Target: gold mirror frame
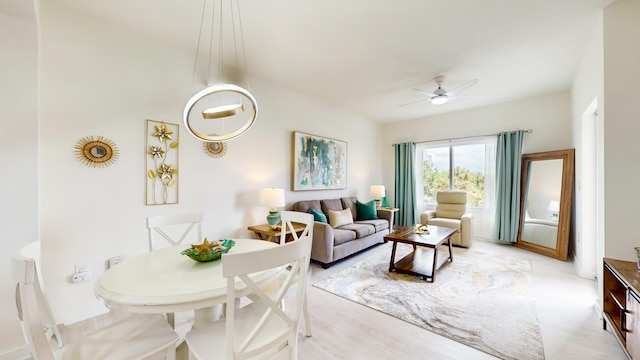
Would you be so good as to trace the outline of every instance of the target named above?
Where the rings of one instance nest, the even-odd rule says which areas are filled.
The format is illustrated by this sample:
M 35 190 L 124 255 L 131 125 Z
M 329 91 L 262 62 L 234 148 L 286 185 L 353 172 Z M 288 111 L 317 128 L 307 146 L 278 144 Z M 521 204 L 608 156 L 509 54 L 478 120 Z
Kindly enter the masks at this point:
M 222 157 L 226 154 L 227 148 L 227 144 L 224 142 L 203 142 L 203 149 L 206 154 L 211 157 L 218 158 L 218 157 Z M 209 134 L 209 136 L 217 136 L 217 134 Z
M 570 235 L 572 203 L 574 180 L 574 149 L 526 154 L 522 154 L 521 181 L 521 194 L 518 239 L 515 245 L 521 248 L 564 261 L 567 260 Z M 528 201 L 527 197 L 528 191 L 527 187 L 529 171 L 533 162 L 558 159 L 562 160 L 562 168 L 558 218 L 557 227 L 556 248 L 547 247 L 534 243 L 522 239 L 523 228 L 526 208 Z
M 81 162 L 87 166 L 94 167 L 105 167 L 109 166 L 115 162 L 119 155 L 119 150 L 114 142 L 101 136 L 95 137 L 95 139 L 91 136 L 82 138 L 78 141 L 75 147 L 75 151 L 76 155 Z

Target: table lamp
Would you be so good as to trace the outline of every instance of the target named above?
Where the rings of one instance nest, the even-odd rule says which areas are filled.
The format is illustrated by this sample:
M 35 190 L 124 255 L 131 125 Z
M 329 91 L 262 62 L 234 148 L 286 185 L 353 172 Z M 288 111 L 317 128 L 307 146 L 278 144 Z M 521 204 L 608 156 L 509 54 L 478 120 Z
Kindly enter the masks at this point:
M 370 196 L 374 198 L 376 202 L 376 208 L 380 208 L 381 204 L 381 200 L 385 197 L 385 187 L 382 185 L 372 185 L 370 188 Z
M 283 207 L 285 204 L 284 190 L 280 188 L 268 188 L 262 190 L 260 200 L 260 205 L 270 207 L 269 214 L 266 218 L 268 223 L 272 229 L 276 229 L 277 225 L 280 220 L 280 216 L 278 212 L 277 207 Z
M 559 201 L 550 201 L 548 208 L 548 210 L 552 212 L 551 217 L 552 220 L 558 221 L 559 213 Z

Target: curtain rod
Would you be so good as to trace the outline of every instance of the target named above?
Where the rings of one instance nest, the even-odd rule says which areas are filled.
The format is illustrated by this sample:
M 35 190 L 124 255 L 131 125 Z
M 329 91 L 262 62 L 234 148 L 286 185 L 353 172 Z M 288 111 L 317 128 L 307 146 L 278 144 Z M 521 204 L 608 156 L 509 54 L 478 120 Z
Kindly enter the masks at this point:
M 453 140 L 459 140 L 464 139 L 475 138 L 491 136 L 496 136 L 500 134 L 498 133 L 493 133 L 495 134 L 478 135 L 474 136 L 470 136 L 453 138 L 441 139 L 437 140 L 433 140 L 414 142 L 417 144 L 433 142 L 436 142 L 448 140 L 450 142 Z M 526 133 L 533 133 L 533 129 L 528 129 L 526 130 L 522 130 Z M 390 146 L 394 146 L 398 144 L 393 144 Z M 511 133 L 517 132 L 515 131 L 511 131 Z

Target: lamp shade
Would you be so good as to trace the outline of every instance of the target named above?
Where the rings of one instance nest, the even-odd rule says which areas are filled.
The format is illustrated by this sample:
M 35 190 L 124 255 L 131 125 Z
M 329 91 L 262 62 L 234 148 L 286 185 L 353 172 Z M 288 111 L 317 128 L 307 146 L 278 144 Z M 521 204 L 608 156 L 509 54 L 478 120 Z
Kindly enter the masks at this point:
M 376 199 L 380 199 L 385 197 L 385 187 L 382 185 L 372 185 L 370 188 L 370 196 Z
M 558 212 L 559 210 L 559 201 L 550 201 L 548 208 L 548 210 L 554 212 Z
M 260 198 L 260 204 L 267 207 L 272 208 L 280 207 L 285 206 L 285 202 L 284 189 L 280 188 L 268 188 L 262 190 Z

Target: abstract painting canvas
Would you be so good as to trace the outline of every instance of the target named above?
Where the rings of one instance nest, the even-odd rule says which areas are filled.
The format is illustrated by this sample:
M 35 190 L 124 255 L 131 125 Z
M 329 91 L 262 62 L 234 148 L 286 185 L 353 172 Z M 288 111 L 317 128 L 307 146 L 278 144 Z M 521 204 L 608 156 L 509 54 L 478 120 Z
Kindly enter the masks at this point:
M 347 143 L 342 141 L 322 137 L 299 132 L 293 132 L 293 191 L 308 190 L 346 189 L 347 184 Z

